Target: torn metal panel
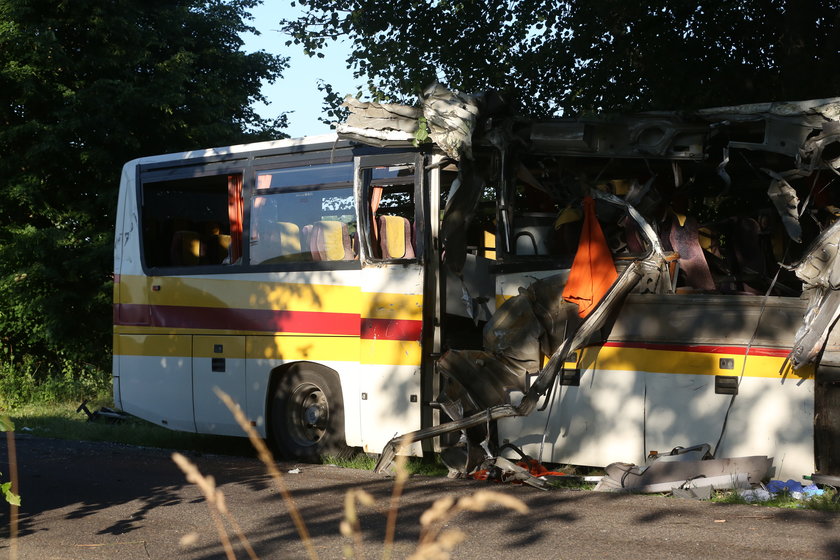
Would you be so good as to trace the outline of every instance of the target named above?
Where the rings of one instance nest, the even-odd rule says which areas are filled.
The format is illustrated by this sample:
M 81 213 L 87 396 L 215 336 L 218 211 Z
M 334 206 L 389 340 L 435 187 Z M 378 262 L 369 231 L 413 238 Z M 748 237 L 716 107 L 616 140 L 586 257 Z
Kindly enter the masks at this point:
M 836 173 L 840 165 L 840 122 L 831 121 L 823 124 L 820 134 L 810 136 L 803 143 L 798 154 L 798 162 L 802 168 L 812 171 L 819 168 L 823 164 Z
M 440 84 L 434 84 L 423 92 L 421 98 L 422 112 L 428 126 L 431 139 L 451 158 L 459 160 L 463 157 L 472 160 L 472 139 L 479 113 L 477 97 L 450 90 Z
M 795 190 L 787 181 L 783 176 L 769 169 L 761 169 L 773 178 L 767 193 L 774 205 L 790 238 L 798 243 L 801 242 L 802 232 L 801 225 L 799 221 L 799 204 L 800 202 Z
M 458 178 L 452 185 L 441 220 L 440 238 L 443 249 L 443 261 L 449 270 L 455 274 L 460 275 L 465 263 L 467 242 L 466 235 L 468 226 L 474 213 L 487 180 L 487 170 L 480 168 L 477 163 L 468 159 L 460 162 Z
M 418 120 L 423 114 L 418 108 L 397 104 L 383 104 L 372 102 L 362 102 L 348 95 L 341 106 L 349 108 L 350 113 L 346 121 L 341 123 L 337 127 L 337 131 L 340 137 L 360 141 L 375 146 L 410 145 L 414 141 L 418 128 Z
M 624 270 L 606 295 L 575 331 L 568 334 L 563 343 L 554 353 L 518 405 L 506 404 L 491 407 L 462 419 L 423 429 L 393 438 L 383 450 L 375 468 L 375 472 L 383 472 L 391 463 L 401 445 L 415 442 L 453 432 L 482 425 L 498 419 L 529 414 L 536 408 L 538 400 L 545 395 L 554 382 L 567 356 L 584 345 L 589 338 L 602 326 L 609 316 L 645 274 L 661 269 L 661 264 L 654 255 L 648 259 L 634 262 Z
M 648 465 L 639 466 L 627 463 L 612 463 L 606 467 L 604 476 L 594 490 L 605 492 L 629 492 L 652 493 L 669 492 L 678 488 L 700 488 L 710 486 L 715 489 L 735 489 L 750 488 L 768 477 L 772 464 L 772 459 L 765 456 L 757 456 L 717 459 L 693 460 L 678 460 L 672 461 L 666 456 L 653 461 Z
M 794 269 L 797 276 L 804 284 L 809 303 L 801 325 L 796 334 L 795 341 L 790 356 L 791 363 L 795 370 L 804 365 L 813 362 L 822 350 L 828 337 L 840 314 L 840 263 L 837 256 L 840 251 L 840 221 L 837 221 L 817 238 L 806 255 Z
M 760 151 L 768 151 L 797 157 L 800 150 L 815 131 L 819 132 L 826 123 L 840 120 L 840 101 L 836 98 L 795 102 L 782 102 L 751 104 L 697 110 L 698 115 L 711 121 L 740 123 L 753 121 L 763 124 L 763 142 L 733 140 L 728 144 L 732 148 L 737 148 Z

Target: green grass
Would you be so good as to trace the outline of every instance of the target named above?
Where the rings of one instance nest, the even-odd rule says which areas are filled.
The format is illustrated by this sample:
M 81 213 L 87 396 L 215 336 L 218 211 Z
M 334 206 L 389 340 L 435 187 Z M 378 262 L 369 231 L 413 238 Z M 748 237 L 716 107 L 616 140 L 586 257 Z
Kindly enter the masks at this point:
M 255 452 L 247 438 L 220 436 L 173 431 L 131 416 L 125 421 L 113 424 L 103 420 L 90 422 L 84 412 L 77 412 L 78 403 L 39 403 L 20 406 L 13 409 L 0 412 L 10 417 L 17 433 L 52 438 L 81 441 L 111 442 L 149 447 L 231 455 L 254 456 Z M 410 474 L 426 476 L 446 476 L 447 470 L 436 456 L 435 459 L 411 458 L 407 464 Z M 377 458 L 363 453 L 347 457 L 323 457 L 322 462 L 346 468 L 373 470 Z M 114 407 L 110 400 L 104 397 L 87 403 L 88 409 L 93 412 L 102 407 Z
M 713 493 L 711 501 L 716 503 L 737 504 L 743 504 L 786 509 L 811 509 L 823 511 L 832 511 L 836 512 L 840 511 L 840 502 L 834 500 L 837 493 L 833 489 L 825 488 L 825 493 L 821 496 L 816 496 L 806 500 L 803 499 L 799 500 L 792 497 L 787 493 L 779 493 L 770 500 L 762 502 L 749 502 L 742 497 L 737 491 L 732 490 L 718 491 Z
M 173 449 L 235 455 L 255 455 L 247 438 L 218 436 L 172 431 L 133 417 L 119 423 L 109 423 L 105 421 L 89 422 L 84 412 L 76 412 L 79 403 L 40 403 L 20 406 L 2 413 L 12 418 L 17 433 L 53 438 L 82 441 L 102 441 L 168 449 Z M 103 406 L 113 406 L 105 400 L 88 402 L 88 407 L 92 412 Z
M 426 458 L 412 457 L 408 460 L 406 467 L 410 475 L 427 476 L 446 476 L 448 470 L 437 455 L 433 458 Z M 322 462 L 326 464 L 330 464 L 345 468 L 350 468 L 362 470 L 373 470 L 377 461 L 377 457 L 364 453 L 360 453 L 350 457 L 342 457 L 328 456 L 323 458 Z

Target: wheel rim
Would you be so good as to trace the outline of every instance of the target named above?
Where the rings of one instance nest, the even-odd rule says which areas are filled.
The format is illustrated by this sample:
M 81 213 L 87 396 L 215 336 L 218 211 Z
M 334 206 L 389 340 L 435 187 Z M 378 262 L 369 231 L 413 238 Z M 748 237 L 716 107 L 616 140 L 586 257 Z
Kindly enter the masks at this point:
M 287 416 L 286 420 L 290 435 L 296 444 L 303 446 L 314 446 L 323 438 L 329 423 L 329 403 L 327 397 L 320 387 L 310 383 L 305 383 L 297 386 L 288 399 Z

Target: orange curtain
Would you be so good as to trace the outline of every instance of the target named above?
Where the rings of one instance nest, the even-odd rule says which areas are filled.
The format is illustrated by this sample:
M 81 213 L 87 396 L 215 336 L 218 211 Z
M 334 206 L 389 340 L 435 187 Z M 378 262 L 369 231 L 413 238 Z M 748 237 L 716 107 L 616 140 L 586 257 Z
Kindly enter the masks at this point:
M 374 254 L 370 256 L 376 258 L 381 258 L 379 251 L 379 247 L 380 237 L 377 219 L 377 213 L 381 200 L 384 189 L 382 186 L 371 186 L 371 193 L 370 205 L 371 213 L 371 228 L 372 232 L 371 243 L 371 249 Z
M 242 243 L 244 206 L 242 194 L 242 175 L 228 175 L 228 214 L 230 225 L 231 244 L 230 245 L 230 262 L 233 263 L 239 260 L 242 254 Z
M 563 294 L 565 300 L 577 304 L 579 317 L 586 317 L 606 293 L 618 276 L 614 264 L 613 259 L 602 230 L 595 214 L 595 203 L 591 197 L 585 197 L 583 201 L 584 218 L 582 230 L 578 247 Z

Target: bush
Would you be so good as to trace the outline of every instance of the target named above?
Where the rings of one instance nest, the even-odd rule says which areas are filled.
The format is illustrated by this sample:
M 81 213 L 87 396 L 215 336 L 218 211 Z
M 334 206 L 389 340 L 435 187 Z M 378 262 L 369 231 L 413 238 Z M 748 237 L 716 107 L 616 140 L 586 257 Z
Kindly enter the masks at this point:
M 62 358 L 55 364 L 49 364 L 32 356 L 26 356 L 20 360 L 0 360 L 0 408 L 14 408 L 27 404 L 66 402 L 80 402 L 85 399 L 90 399 L 109 395 L 111 388 L 111 377 L 109 373 L 95 366 L 78 364 Z

